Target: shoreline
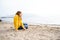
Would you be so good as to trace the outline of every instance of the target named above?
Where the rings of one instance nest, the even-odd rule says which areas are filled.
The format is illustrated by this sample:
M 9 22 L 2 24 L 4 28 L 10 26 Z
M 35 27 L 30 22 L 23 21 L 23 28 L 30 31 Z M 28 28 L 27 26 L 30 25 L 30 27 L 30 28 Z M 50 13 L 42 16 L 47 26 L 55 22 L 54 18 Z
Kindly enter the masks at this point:
M 42 26 L 42 25 L 46 26 L 50 26 L 54 27 L 55 26 L 56 27 L 60 27 L 60 25 L 58 24 L 47 24 L 35 23 L 26 23 L 30 26 Z M 0 24 L 2 23 L 9 24 L 13 24 L 13 22 L 5 21 L 1 21 Z

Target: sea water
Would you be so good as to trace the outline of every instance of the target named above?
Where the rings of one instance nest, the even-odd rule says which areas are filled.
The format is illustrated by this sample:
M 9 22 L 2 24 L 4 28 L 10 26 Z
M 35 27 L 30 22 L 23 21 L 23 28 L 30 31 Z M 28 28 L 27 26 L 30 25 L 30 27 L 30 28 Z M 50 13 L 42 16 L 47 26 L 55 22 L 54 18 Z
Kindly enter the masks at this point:
M 37 24 L 60 24 L 60 18 L 58 21 L 58 17 L 56 20 L 56 18 L 52 18 L 42 17 L 23 17 L 23 19 L 22 19 L 24 23 L 28 23 Z M 13 22 L 13 18 L 0 18 L 1 20 L 9 22 Z

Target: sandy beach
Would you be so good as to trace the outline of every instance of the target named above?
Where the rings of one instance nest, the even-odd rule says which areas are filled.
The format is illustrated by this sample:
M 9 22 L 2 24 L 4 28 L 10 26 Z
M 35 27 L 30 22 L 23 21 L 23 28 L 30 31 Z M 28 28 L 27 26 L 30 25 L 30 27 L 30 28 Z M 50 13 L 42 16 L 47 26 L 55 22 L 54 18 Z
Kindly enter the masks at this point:
M 42 24 L 38 25 L 31 24 L 33 25 L 29 24 L 29 28 L 25 30 L 20 30 L 16 32 L 14 29 L 13 24 L 13 23 L 4 22 L 0 22 L 0 40 L 60 40 L 60 26 L 58 25 L 46 25 Z

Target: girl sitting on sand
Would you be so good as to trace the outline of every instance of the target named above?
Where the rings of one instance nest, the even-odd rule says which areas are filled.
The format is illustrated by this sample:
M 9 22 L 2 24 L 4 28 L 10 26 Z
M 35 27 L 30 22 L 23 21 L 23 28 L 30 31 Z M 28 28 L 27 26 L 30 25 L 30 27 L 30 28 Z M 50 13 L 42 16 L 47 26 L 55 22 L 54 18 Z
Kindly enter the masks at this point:
M 25 22 L 23 25 L 22 19 L 22 15 L 21 11 L 17 11 L 16 15 L 14 17 L 14 26 L 16 31 L 23 29 L 26 30 L 24 29 L 28 29 L 28 26 Z

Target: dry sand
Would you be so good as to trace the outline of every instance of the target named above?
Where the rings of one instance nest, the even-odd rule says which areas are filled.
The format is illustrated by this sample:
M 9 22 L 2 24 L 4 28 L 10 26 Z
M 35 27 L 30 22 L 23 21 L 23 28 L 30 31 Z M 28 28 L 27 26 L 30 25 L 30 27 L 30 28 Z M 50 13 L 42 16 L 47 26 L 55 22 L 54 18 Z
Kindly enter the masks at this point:
M 13 24 L 13 23 L 0 22 L 0 40 L 60 40 L 60 26 L 56 25 L 58 26 L 54 25 L 53 26 L 51 25 L 42 25 L 44 24 L 40 25 L 36 25 L 32 24 L 34 25 L 29 25 L 29 29 L 24 30 L 20 30 L 16 32 L 14 29 Z

